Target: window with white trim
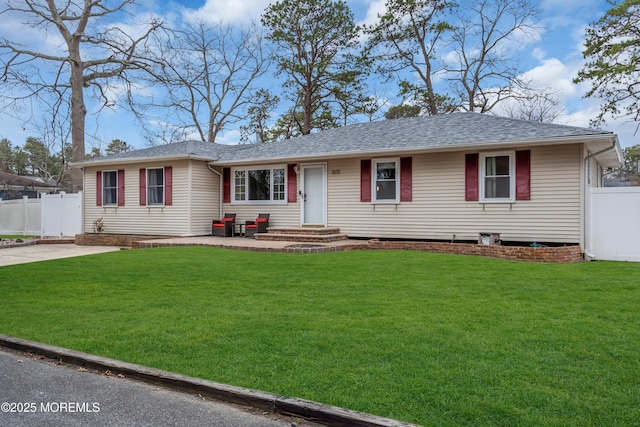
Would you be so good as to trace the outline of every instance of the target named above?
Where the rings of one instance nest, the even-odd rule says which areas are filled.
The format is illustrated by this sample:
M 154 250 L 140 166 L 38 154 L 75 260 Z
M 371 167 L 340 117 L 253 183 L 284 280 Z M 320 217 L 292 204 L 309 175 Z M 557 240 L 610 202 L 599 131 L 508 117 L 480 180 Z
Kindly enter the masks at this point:
M 511 202 L 515 201 L 515 164 L 513 151 L 506 153 L 480 154 L 480 201 L 487 202 Z
M 102 171 L 102 206 L 117 206 L 118 198 L 117 192 L 118 188 L 117 177 L 117 171 Z
M 233 169 L 233 183 L 234 187 L 232 191 L 233 197 L 233 202 L 286 202 L 286 169 L 283 167 L 259 168 Z
M 164 168 L 147 168 L 146 172 L 147 174 L 147 205 L 150 206 L 157 205 L 155 206 L 164 205 Z
M 374 203 L 399 203 L 400 186 L 399 173 L 399 161 L 395 159 L 372 160 L 372 170 L 374 178 L 372 182 L 373 187 L 372 191 Z

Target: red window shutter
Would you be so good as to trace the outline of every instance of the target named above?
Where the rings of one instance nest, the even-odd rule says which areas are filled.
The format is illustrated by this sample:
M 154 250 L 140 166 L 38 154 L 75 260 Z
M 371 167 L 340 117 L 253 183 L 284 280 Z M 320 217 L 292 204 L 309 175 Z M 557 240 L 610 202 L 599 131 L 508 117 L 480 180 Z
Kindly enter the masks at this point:
M 142 206 L 146 206 L 146 169 L 142 167 L 139 171 L 139 195 L 140 205 Z
M 516 200 L 531 200 L 530 185 L 530 150 L 524 150 L 522 151 L 516 151 L 516 163 L 515 167 L 516 171 Z
M 230 203 L 231 201 L 231 179 L 230 168 L 223 168 L 223 203 Z
M 168 166 L 164 168 L 164 202 L 165 206 L 172 205 L 172 167 Z
M 400 159 L 400 200 L 410 202 L 408 201 L 412 201 L 412 157 L 405 157 Z
M 465 155 L 465 201 L 479 201 L 479 153 L 470 153 Z
M 96 205 L 98 206 L 102 206 L 102 190 L 103 192 L 102 183 L 102 171 L 97 171 L 96 174 Z
M 287 177 L 288 195 L 287 199 L 289 203 L 293 203 L 297 202 L 297 175 L 295 170 L 296 164 L 287 164 Z
M 361 160 L 361 184 L 360 188 L 361 198 L 361 202 L 371 202 L 371 160 Z
M 123 170 L 118 170 L 117 175 L 117 199 L 118 197 L 117 204 L 119 206 L 124 206 L 125 204 L 125 186 L 124 181 L 125 171 Z

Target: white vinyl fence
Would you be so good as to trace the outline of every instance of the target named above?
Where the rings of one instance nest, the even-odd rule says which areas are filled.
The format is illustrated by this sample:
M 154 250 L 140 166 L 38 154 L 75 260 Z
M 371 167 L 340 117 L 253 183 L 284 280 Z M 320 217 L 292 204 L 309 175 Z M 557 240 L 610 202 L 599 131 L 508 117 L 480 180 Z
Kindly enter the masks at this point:
M 29 199 L 25 196 L 23 199 L 0 201 L 0 234 L 17 235 L 40 235 L 41 229 L 41 204 L 40 199 Z
M 0 201 L 0 234 L 17 235 L 30 235 L 48 237 L 72 237 L 82 233 L 82 193 L 74 194 L 67 194 L 63 192 L 59 194 L 44 195 L 39 199 L 29 199 L 25 197 L 21 200 Z
M 589 250 L 596 260 L 633 261 L 640 262 L 640 187 L 614 187 L 612 188 L 594 188 L 590 190 L 590 239 Z

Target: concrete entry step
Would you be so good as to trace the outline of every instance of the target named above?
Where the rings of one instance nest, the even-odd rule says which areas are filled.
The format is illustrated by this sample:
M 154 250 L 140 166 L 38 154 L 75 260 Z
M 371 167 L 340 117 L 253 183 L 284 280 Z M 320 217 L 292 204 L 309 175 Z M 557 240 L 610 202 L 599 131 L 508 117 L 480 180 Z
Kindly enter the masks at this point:
M 341 230 L 337 227 L 295 227 L 269 227 L 267 230 L 267 234 L 275 234 L 282 235 L 280 234 L 303 235 L 332 235 L 339 234 Z
M 270 232 L 268 233 L 258 233 L 254 235 L 256 240 L 267 241 L 282 241 L 299 242 L 316 243 L 340 241 L 349 239 L 347 235 L 338 233 L 334 234 L 306 234 L 274 233 Z

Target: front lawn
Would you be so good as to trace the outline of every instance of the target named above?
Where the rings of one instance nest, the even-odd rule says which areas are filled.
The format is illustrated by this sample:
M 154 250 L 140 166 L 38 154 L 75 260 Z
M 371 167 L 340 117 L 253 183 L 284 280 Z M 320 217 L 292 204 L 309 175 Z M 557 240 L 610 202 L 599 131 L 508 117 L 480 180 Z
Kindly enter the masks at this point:
M 537 264 L 407 251 L 360 251 L 314 254 L 259 253 L 200 247 L 125 251 L 0 268 L 0 333 L 11 335 L 207 379 L 307 399 L 425 425 L 562 426 L 631 425 L 640 420 L 640 264 L 597 262 L 566 265 Z
M 26 239 L 35 238 L 36 236 L 15 235 L 14 235 L 0 235 L 0 240 L 7 240 Z

